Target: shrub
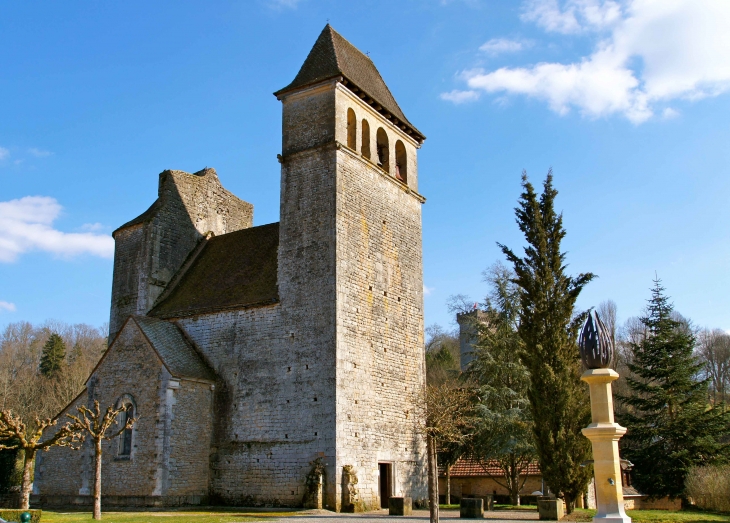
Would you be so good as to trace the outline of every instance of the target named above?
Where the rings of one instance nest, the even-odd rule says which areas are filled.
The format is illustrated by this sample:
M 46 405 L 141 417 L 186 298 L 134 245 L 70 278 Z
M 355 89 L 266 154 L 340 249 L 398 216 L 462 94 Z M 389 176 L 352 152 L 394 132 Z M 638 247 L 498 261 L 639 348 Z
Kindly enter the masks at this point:
M 40 523 L 41 520 L 42 510 L 37 510 L 3 509 L 0 508 L 0 518 L 10 522 L 20 522 L 20 517 L 22 513 L 27 512 L 31 513 L 31 523 Z
M 719 465 L 713 466 L 694 467 L 690 469 L 686 477 L 685 484 L 687 495 L 691 497 L 697 507 L 706 510 L 725 512 L 730 512 L 730 465 Z

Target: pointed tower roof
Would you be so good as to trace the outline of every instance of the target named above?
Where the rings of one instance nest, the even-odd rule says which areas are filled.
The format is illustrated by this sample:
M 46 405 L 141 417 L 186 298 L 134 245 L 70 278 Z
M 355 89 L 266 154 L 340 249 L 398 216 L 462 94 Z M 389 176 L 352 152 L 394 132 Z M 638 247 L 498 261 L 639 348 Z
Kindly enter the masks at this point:
M 274 93 L 277 97 L 288 92 L 332 78 L 341 77 L 348 88 L 412 136 L 421 143 L 426 138 L 405 116 L 370 58 L 364 54 L 327 24 L 319 36 L 296 77 L 289 85 Z

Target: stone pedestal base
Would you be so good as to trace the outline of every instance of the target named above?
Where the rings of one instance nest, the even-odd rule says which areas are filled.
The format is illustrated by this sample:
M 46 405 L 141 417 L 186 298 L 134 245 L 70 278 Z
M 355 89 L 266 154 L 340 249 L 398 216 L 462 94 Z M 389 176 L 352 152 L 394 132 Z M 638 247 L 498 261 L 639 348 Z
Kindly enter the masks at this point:
M 560 499 L 547 499 L 538 501 L 538 511 L 540 520 L 550 520 L 557 521 L 562 519 L 565 515 L 564 506 L 564 502 Z
M 389 497 L 389 515 L 394 516 L 405 516 L 412 515 L 412 499 L 409 497 Z
M 483 519 L 484 515 L 484 511 L 483 500 L 480 498 L 462 498 L 460 504 L 460 518 Z
M 624 509 L 618 440 L 626 433 L 626 429 L 615 423 L 614 418 L 611 383 L 620 376 L 612 369 L 591 369 L 584 373 L 581 379 L 589 384 L 591 401 L 592 423 L 581 431 L 592 443 L 594 463 L 595 487 L 597 513 L 593 520 L 596 523 L 631 523 L 631 518 L 627 516 Z

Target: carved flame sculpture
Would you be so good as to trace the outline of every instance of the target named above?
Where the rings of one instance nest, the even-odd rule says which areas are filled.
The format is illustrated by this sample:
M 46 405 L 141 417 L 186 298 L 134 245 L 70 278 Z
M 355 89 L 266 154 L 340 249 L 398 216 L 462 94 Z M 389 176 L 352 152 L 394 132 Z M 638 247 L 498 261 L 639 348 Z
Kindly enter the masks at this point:
M 582 361 L 585 368 L 590 369 L 609 368 L 613 359 L 614 349 L 610 334 L 596 312 L 593 309 L 589 314 L 585 324 L 579 336 L 579 345 Z

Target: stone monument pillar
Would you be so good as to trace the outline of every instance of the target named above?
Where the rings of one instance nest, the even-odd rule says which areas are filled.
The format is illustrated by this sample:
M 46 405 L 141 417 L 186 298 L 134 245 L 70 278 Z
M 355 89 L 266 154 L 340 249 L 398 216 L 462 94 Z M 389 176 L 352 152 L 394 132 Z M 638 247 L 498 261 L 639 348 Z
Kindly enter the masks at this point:
M 592 443 L 597 513 L 593 520 L 596 523 L 630 523 L 632 519 L 625 514 L 622 490 L 622 480 L 618 441 L 626 432 L 626 428 L 615 423 L 611 382 L 619 377 L 618 373 L 609 368 L 613 355 L 613 345 L 605 327 L 596 313 L 592 311 L 581 333 L 579 344 L 584 366 L 588 369 L 580 378 L 590 386 L 592 423 L 581 431 Z

